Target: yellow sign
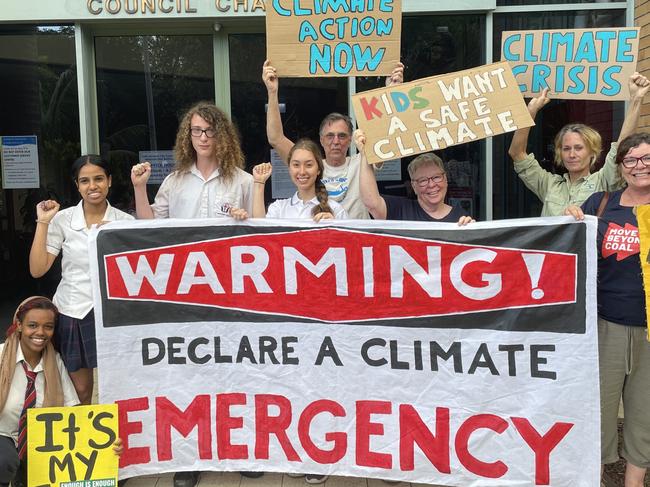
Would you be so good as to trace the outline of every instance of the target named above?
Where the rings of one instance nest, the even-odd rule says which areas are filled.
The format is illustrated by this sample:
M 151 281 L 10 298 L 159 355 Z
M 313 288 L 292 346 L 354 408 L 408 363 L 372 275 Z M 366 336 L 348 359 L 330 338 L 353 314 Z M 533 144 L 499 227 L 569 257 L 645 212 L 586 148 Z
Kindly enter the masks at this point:
M 602 29 L 577 29 L 557 31 L 507 31 L 502 34 L 502 60 L 510 62 L 515 77 L 524 96 L 529 97 L 537 96 L 548 87 L 553 98 L 600 100 L 625 100 L 629 99 L 628 79 L 636 70 L 639 41 L 639 28 L 604 28 Z
M 400 59 L 401 19 L 401 0 L 374 0 L 363 2 L 352 0 L 322 1 L 306 0 L 266 0 L 267 57 L 282 77 L 389 75 Z
M 352 101 L 357 123 L 367 136 L 366 154 L 369 162 L 374 163 L 404 157 L 473 141 L 534 125 L 508 64 L 502 62 L 444 75 L 426 78 L 407 83 L 360 93 L 353 96 Z
M 118 478 L 118 458 L 112 447 L 118 436 L 117 404 L 48 408 L 33 408 L 28 410 L 28 487 L 116 487 Z
M 645 294 L 646 310 L 646 319 L 648 327 L 648 339 L 650 342 L 650 310 L 647 303 L 650 303 L 650 205 L 637 206 L 637 218 L 640 243 L 640 257 Z

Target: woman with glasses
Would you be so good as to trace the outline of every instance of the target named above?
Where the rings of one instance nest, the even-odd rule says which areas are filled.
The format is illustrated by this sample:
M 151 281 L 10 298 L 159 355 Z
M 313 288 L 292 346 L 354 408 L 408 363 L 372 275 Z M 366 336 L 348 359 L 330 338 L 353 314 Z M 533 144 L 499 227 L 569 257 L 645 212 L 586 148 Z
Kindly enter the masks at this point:
M 146 185 L 151 173 L 151 165 L 147 162 L 134 165 L 131 172 L 131 178 L 135 193 L 136 211 L 138 219 L 163 218 L 206 218 L 230 216 L 232 211 L 243 210 L 250 213 L 252 209 L 252 176 L 243 170 L 244 158 L 237 130 L 225 113 L 211 103 L 200 102 L 189 109 L 181 120 L 178 130 L 174 150 L 176 165 L 175 170 L 164 179 L 156 195 L 153 206 L 149 204 Z
M 615 162 L 617 143 L 613 143 L 602 168 L 594 173 L 591 172 L 602 149 L 602 142 L 600 133 L 585 124 L 575 123 L 564 126 L 556 136 L 554 141 L 555 151 L 555 165 L 566 170 L 564 175 L 552 173 L 543 169 L 533 154 L 526 153 L 530 127 L 517 130 L 514 135 L 508 152 L 514 163 L 514 168 L 521 180 L 543 203 L 541 216 L 558 216 L 564 214 L 564 209 L 570 205 L 580 205 L 593 193 L 599 191 L 612 191 L 620 188 L 623 183 L 617 170 Z M 619 137 L 618 142 L 634 132 L 638 124 L 642 101 L 650 86 L 650 80 L 635 72 L 629 79 L 630 104 Z M 548 89 L 544 89 L 540 96 L 530 100 L 527 108 L 533 120 L 541 108 L 549 102 Z
M 460 225 L 466 225 L 474 220 L 462 208 L 448 205 L 445 201 L 448 186 L 447 177 L 444 165 L 441 159 L 433 153 L 427 153 L 421 154 L 411 161 L 408 168 L 412 188 L 417 197 L 416 201 L 403 197 L 383 195 L 379 193 L 374 173 L 367 161 L 364 150 L 366 138 L 362 130 L 355 130 L 354 139 L 361 156 L 360 192 L 364 204 L 374 219 L 446 222 L 456 222 Z
M 615 161 L 627 188 L 610 193 L 601 192 L 593 195 L 585 201 L 581 208 L 577 206 L 569 206 L 565 212 L 580 220 L 585 214 L 598 216 L 597 242 L 599 255 L 597 300 L 598 304 L 598 326 L 601 409 L 601 448 L 603 465 L 618 461 L 618 443 L 617 424 L 620 400 L 623 399 L 624 415 L 622 455 L 627 461 L 625 487 L 642 487 L 646 470 L 650 465 L 650 416 L 647 409 L 650 402 L 650 344 L 646 337 L 646 305 L 641 272 L 640 249 L 636 211 L 637 206 L 650 204 L 650 133 L 638 133 L 620 141 Z

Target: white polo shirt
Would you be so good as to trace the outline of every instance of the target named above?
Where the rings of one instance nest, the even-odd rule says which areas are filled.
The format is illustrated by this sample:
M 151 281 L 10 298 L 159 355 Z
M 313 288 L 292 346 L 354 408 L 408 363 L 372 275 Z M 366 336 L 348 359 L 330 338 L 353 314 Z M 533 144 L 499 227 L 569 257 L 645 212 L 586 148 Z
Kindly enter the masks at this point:
M 62 314 L 79 319 L 84 318 L 93 307 L 92 289 L 90 277 L 88 247 L 88 236 L 89 230 L 86 225 L 83 209 L 83 199 L 76 206 L 67 208 L 58 212 L 51 221 L 48 230 L 46 246 L 47 252 L 56 256 L 62 251 L 62 277 L 52 300 Z M 113 207 L 109 203 L 102 221 L 112 221 L 133 219 L 133 216 Z
M 175 171 L 168 175 L 162 183 L 151 207 L 155 218 L 207 218 L 228 216 L 231 207 L 246 209 L 251 215 L 252 211 L 253 177 L 237 167 L 231 180 L 226 180 L 221 176 L 218 167 L 206 180 L 194 164 L 189 171 L 183 172 Z
M 274 201 L 269 207 L 266 216 L 267 218 L 288 219 L 312 219 L 312 209 L 320 203 L 316 197 L 304 203 L 298 196 L 297 191 L 291 198 L 278 200 Z M 347 219 L 348 215 L 342 205 L 328 198 L 328 203 L 332 210 L 335 219 Z
M 25 360 L 20 344 L 17 349 L 15 370 L 6 403 L 0 414 L 0 436 L 12 437 L 17 442 L 19 418 L 23 408 L 27 381 L 26 375 L 20 362 Z M 57 352 L 56 362 L 61 380 L 64 399 L 64 406 L 74 406 L 80 403 L 73 384 L 61 358 Z M 35 384 L 36 392 L 36 407 L 42 407 L 44 398 L 45 379 L 42 359 L 32 371 L 37 373 Z M 0 358 L 4 349 L 4 342 L 0 347 Z M 28 363 L 28 370 L 32 370 Z

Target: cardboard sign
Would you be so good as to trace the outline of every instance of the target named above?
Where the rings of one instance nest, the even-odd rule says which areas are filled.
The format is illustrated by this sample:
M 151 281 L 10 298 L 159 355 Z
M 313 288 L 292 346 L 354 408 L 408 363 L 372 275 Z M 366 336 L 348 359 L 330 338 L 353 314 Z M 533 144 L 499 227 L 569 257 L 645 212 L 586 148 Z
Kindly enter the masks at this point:
M 116 487 L 118 479 L 118 457 L 113 450 L 113 445 L 118 436 L 118 413 L 116 404 L 101 405 L 28 409 L 28 487 Z
M 372 90 L 353 95 L 352 101 L 357 124 L 365 131 L 367 139 L 366 154 L 369 162 L 373 163 L 413 155 L 473 141 L 534 125 L 508 65 L 502 62 L 440 76 L 431 77 L 387 88 Z
M 647 304 L 650 303 L 650 205 L 637 206 L 637 214 L 638 228 L 640 243 L 640 259 L 641 263 L 644 287 L 646 307 L 646 317 L 648 328 L 648 339 L 650 342 L 650 309 Z
M 552 98 L 599 100 L 625 100 L 629 98 L 628 78 L 636 71 L 639 39 L 639 28 L 608 28 L 604 29 L 580 29 L 556 31 L 507 31 L 502 34 L 502 60 L 510 62 L 512 70 L 523 94 L 527 97 L 536 96 L 548 87 Z
M 585 487 L 599 483 L 600 445 L 595 286 L 595 217 L 582 222 L 542 218 L 479 223 L 460 229 L 454 224 L 382 221 L 336 221 L 318 225 L 308 220 L 155 220 L 111 223 L 90 232 L 89 243 L 97 333 L 100 399 L 120 403 L 120 432 L 126 448 L 121 459 L 121 478 L 171 471 L 200 470 L 295 472 L 367 477 L 446 485 L 543 485 Z
M 267 0 L 266 7 L 267 56 L 281 77 L 345 76 L 378 75 L 389 75 L 400 59 L 401 18 L 401 0 Z

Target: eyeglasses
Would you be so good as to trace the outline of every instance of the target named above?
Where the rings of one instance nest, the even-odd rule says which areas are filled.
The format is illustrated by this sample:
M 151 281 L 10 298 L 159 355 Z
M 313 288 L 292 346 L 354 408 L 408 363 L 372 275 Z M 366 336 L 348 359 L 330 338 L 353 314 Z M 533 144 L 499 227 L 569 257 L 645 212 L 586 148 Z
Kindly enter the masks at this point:
M 650 154 L 647 154 L 641 157 L 636 157 L 632 156 L 623 158 L 621 162 L 625 168 L 632 168 L 636 167 L 639 161 L 645 166 L 650 166 Z
M 434 183 L 439 183 L 443 182 L 445 178 L 445 173 L 437 175 L 428 177 L 419 178 L 414 180 L 412 180 L 418 187 L 423 188 L 427 186 L 430 180 Z
M 191 127 L 190 130 L 191 135 L 195 137 L 201 137 L 203 133 L 204 135 L 205 133 L 206 137 L 211 138 L 215 136 L 216 134 L 216 130 L 212 128 L 202 129 L 198 127 Z
M 349 137 L 350 139 L 350 135 L 347 133 L 339 132 L 341 133 L 327 133 L 323 135 L 324 138 L 329 141 L 333 141 L 336 136 L 340 141 L 346 141 Z

